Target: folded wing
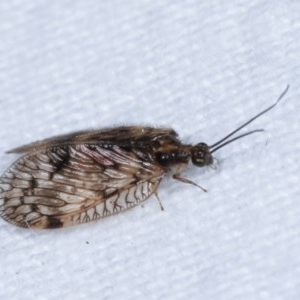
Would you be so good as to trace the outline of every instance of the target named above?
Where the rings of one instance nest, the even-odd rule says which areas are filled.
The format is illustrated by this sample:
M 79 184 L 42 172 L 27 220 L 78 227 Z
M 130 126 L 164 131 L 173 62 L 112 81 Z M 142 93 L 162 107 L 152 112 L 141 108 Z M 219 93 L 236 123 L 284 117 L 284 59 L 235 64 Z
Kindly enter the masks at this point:
M 133 151 L 129 151 L 117 145 L 106 147 L 97 144 L 85 143 L 68 145 L 64 143 L 58 147 L 48 148 L 44 147 L 38 148 L 26 154 L 11 166 L 0 179 L 0 214 L 5 220 L 18 226 L 41 229 L 62 227 L 87 222 L 115 214 L 135 206 L 145 200 L 155 192 L 161 179 L 165 174 L 165 170 L 151 160 L 146 160 Z

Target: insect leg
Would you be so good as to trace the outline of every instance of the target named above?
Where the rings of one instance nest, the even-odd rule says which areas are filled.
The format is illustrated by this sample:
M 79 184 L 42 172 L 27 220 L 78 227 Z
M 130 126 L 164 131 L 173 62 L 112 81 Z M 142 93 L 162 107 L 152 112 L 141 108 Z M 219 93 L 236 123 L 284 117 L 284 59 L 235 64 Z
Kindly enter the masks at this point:
M 194 182 L 188 179 L 181 177 L 180 174 L 175 174 L 171 177 L 174 177 L 172 178 L 181 182 L 193 185 L 199 188 L 205 192 L 207 192 L 207 190 Z
M 162 211 L 164 211 L 164 208 L 161 201 L 160 201 L 157 191 L 155 191 L 154 195 L 155 195 L 159 203 L 159 205 Z

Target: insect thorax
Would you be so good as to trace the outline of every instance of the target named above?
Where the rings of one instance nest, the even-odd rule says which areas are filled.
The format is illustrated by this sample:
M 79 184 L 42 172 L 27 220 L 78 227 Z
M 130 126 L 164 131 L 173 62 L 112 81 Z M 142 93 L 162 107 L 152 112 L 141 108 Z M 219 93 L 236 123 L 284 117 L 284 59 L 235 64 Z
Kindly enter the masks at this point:
M 159 141 L 159 147 L 155 147 L 155 157 L 157 161 L 158 164 L 164 167 L 172 167 L 177 165 L 188 164 L 190 159 L 190 146 L 186 146 L 181 144 L 177 139 L 173 140 L 165 139 L 163 139 Z

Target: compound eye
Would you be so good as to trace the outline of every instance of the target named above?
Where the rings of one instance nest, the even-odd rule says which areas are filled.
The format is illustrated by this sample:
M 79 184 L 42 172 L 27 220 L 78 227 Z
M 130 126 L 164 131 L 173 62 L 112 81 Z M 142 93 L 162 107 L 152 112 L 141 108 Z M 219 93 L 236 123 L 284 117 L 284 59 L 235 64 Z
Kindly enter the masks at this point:
M 191 148 L 191 158 L 192 162 L 195 166 L 202 167 L 203 167 L 212 163 L 212 157 L 210 153 L 209 148 L 206 143 L 200 143 Z
M 205 164 L 204 153 L 200 152 L 195 152 L 193 153 L 192 154 L 192 163 L 197 166 L 199 167 L 203 167 Z

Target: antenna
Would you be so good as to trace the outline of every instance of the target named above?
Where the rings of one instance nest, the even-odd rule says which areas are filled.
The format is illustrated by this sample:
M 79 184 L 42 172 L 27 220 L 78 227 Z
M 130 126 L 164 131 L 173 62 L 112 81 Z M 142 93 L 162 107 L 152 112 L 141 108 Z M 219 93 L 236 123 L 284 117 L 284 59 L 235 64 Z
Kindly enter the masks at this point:
M 236 137 L 229 140 L 227 139 L 229 138 L 255 120 L 276 106 L 279 102 L 285 95 L 289 88 L 289 84 L 281 94 L 275 103 L 259 113 L 246 122 L 230 133 L 220 140 L 214 144 L 210 146 L 211 151 L 210 152 L 212 153 L 223 147 L 228 144 L 241 138 L 254 133 L 264 131 L 263 129 L 259 129 L 248 132 L 240 135 Z

